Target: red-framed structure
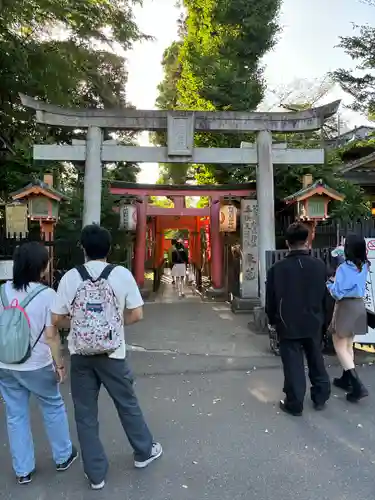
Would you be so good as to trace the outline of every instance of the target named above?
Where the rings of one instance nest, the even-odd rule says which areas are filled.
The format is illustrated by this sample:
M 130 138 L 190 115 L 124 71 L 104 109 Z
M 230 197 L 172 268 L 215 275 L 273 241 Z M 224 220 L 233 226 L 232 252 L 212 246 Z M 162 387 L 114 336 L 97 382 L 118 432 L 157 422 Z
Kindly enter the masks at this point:
M 110 193 L 117 196 L 131 197 L 136 201 L 137 209 L 137 219 L 136 240 L 134 256 L 134 272 L 137 283 L 141 288 L 144 283 L 144 277 L 147 239 L 151 239 L 155 242 L 153 260 L 154 268 L 159 266 L 164 258 L 164 234 L 167 229 L 189 229 L 189 245 L 190 257 L 193 264 L 201 269 L 201 241 L 200 234 L 203 227 L 209 235 L 209 246 L 208 251 L 211 262 L 211 270 L 212 288 L 221 289 L 223 285 L 223 240 L 220 230 L 220 211 L 221 203 L 226 199 L 236 199 L 254 196 L 255 190 L 255 184 L 231 185 L 220 186 L 162 185 L 132 184 L 120 181 L 113 181 L 110 186 Z M 195 208 L 185 207 L 185 197 L 209 197 L 209 206 L 202 208 Z M 173 201 L 174 207 L 166 208 L 153 205 L 148 201 L 151 196 L 158 197 L 167 197 Z M 148 217 L 152 217 L 151 222 L 147 223 Z

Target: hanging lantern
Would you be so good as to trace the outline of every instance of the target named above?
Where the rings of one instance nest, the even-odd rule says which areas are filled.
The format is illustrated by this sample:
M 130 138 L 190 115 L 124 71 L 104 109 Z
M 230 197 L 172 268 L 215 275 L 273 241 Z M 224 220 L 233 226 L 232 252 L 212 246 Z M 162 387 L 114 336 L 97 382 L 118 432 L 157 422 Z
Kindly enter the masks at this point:
M 137 224 L 137 211 L 135 205 L 124 204 L 120 206 L 120 229 L 124 229 L 128 231 L 135 231 Z
M 237 224 L 237 208 L 233 205 L 223 205 L 220 210 L 220 232 L 235 232 Z

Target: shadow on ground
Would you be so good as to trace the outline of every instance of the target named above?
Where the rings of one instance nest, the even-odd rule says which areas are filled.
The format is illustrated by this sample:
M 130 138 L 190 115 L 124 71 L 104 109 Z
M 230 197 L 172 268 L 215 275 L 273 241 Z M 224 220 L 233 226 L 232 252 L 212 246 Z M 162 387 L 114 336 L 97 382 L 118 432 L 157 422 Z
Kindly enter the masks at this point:
M 83 476 L 81 464 L 76 464 L 64 474 L 55 473 L 38 409 L 32 403 L 32 417 L 38 469 L 33 484 L 27 487 L 18 486 L 11 471 L 4 416 L 4 406 L 0 405 L 1 420 L 0 435 L 1 449 L 0 498 L 11 500 L 45 500 L 49 499 L 84 500 L 93 498 L 111 500 L 141 500 L 252 499 L 287 500 L 297 498 L 301 500 L 346 499 L 373 500 L 373 473 L 375 461 L 375 406 L 372 397 L 358 405 L 348 405 L 342 393 L 335 391 L 326 412 L 315 413 L 307 397 L 304 417 L 294 418 L 279 413 L 277 406 L 282 383 L 281 370 L 267 368 L 230 371 L 209 370 L 205 373 L 189 372 L 188 367 L 195 363 L 188 357 L 179 361 L 186 374 L 180 375 L 171 369 L 169 373 L 158 374 L 157 366 L 174 362 L 173 355 L 154 354 L 153 361 L 147 353 L 133 353 L 131 357 L 135 372 L 141 374 L 136 383 L 136 388 L 147 419 L 155 435 L 164 445 L 165 453 L 162 459 L 141 472 L 133 468 L 131 450 L 117 418 L 116 412 L 106 393 L 102 393 L 100 399 L 100 430 L 111 464 L 107 487 L 103 492 L 91 492 Z M 68 382 L 63 388 L 74 438 L 76 440 Z M 372 389 L 374 374 L 373 366 L 360 368 L 364 380 Z

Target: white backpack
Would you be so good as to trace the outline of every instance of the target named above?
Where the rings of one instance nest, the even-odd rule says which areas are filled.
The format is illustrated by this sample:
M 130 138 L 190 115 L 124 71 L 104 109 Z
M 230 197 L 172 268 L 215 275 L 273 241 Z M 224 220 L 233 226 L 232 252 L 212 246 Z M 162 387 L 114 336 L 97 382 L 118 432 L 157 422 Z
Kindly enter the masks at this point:
M 124 338 L 123 327 L 123 316 L 120 310 L 113 290 L 108 282 L 108 278 L 115 266 L 108 264 L 99 277 L 95 281 L 90 275 L 84 265 L 76 267 L 83 281 L 79 286 L 74 300 L 72 306 L 71 333 L 70 333 L 72 345 L 76 353 L 80 355 L 91 355 L 110 354 L 119 348 Z

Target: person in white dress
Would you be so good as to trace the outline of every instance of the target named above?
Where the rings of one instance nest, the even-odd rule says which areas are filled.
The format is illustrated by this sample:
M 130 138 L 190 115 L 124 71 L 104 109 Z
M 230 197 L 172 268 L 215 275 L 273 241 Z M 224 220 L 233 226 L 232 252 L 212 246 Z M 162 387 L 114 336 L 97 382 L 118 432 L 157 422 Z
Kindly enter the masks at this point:
M 172 277 L 174 277 L 176 281 L 178 294 L 180 298 L 184 296 L 184 286 L 186 275 L 188 260 L 188 254 L 186 249 L 181 242 L 177 242 L 174 247 L 172 251 L 172 265 L 173 263 L 172 272 Z

